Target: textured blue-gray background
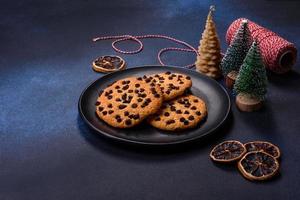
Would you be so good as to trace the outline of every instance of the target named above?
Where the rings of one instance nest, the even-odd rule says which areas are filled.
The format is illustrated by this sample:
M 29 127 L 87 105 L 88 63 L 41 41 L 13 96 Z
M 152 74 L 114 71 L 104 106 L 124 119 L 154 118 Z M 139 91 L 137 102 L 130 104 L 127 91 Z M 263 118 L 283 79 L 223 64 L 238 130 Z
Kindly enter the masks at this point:
M 109 41 L 93 44 L 91 38 L 98 35 L 125 34 L 165 34 L 184 40 L 197 47 L 204 25 L 209 5 L 215 4 L 217 8 L 215 19 L 222 44 L 222 50 L 227 49 L 224 38 L 228 26 L 236 18 L 245 17 L 271 29 L 291 41 L 300 47 L 300 3 L 296 1 L 263 0 L 243 1 L 226 1 L 170 0 L 161 1 L 121 0 L 102 1 L 98 0 L 47 0 L 43 1 L 31 0 L 6 1 L 0 0 L 0 196 L 0 200 L 67 199 L 188 199 L 297 199 L 300 194 L 299 180 L 300 174 L 300 150 L 299 146 L 300 110 L 299 102 L 300 92 L 300 74 L 298 61 L 294 71 L 283 76 L 269 75 L 269 91 L 265 108 L 261 112 L 247 114 L 238 112 L 233 104 L 232 116 L 223 129 L 211 138 L 201 142 L 166 150 L 154 150 L 131 147 L 117 144 L 98 136 L 87 128 L 78 116 L 77 103 L 81 91 L 92 81 L 102 76 L 91 70 L 91 61 L 98 56 L 106 54 L 114 54 Z M 279 145 L 282 151 L 281 174 L 273 180 L 265 183 L 254 183 L 243 179 L 234 166 L 221 166 L 213 164 L 208 157 L 210 149 L 216 144 L 226 139 L 237 139 L 244 142 L 254 140 L 267 140 Z M 145 51 L 138 55 L 123 56 L 130 66 L 157 64 L 156 55 L 158 50 L 163 47 L 172 46 L 170 42 L 158 40 L 145 40 Z M 162 58 L 172 65 L 184 65 L 194 61 L 194 54 L 185 54 L 169 53 Z M 131 45 L 121 44 L 122 47 L 135 48 Z

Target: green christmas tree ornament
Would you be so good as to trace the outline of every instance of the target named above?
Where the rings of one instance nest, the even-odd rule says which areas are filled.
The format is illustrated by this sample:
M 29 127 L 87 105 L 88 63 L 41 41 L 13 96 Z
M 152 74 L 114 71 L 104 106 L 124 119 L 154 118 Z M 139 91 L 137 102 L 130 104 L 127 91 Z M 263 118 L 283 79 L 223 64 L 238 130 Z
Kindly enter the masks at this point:
M 250 32 L 248 26 L 248 22 L 247 20 L 243 20 L 240 26 L 235 35 L 233 40 L 227 50 L 224 57 L 223 58 L 220 65 L 222 70 L 222 72 L 226 80 L 225 81 L 228 88 L 232 88 L 239 70 L 246 56 L 248 51 L 251 46 L 252 40 Z
M 251 47 L 245 58 L 240 70 L 234 85 L 234 90 L 237 94 L 236 103 L 239 109 L 243 111 L 248 111 L 248 112 L 260 109 L 266 93 L 267 91 L 267 79 L 265 67 L 263 63 L 259 47 L 257 43 L 253 42 Z

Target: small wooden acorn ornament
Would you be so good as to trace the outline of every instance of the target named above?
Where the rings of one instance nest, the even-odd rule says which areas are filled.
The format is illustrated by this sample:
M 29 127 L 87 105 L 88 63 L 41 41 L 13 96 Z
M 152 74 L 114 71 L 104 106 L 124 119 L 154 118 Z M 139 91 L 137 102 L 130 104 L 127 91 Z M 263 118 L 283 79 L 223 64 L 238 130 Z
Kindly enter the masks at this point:
M 266 71 L 264 66 L 262 60 L 259 47 L 256 42 L 253 42 L 251 47 L 241 67 L 235 83 L 234 85 L 234 89 L 237 94 L 236 100 L 236 104 L 240 111 L 250 112 L 255 111 L 261 108 L 263 103 L 264 97 L 267 91 L 267 80 Z

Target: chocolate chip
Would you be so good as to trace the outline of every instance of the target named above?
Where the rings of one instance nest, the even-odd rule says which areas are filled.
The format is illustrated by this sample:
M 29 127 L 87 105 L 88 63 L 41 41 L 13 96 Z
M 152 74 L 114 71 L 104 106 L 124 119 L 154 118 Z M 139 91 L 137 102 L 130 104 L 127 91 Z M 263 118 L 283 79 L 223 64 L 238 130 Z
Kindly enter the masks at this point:
M 192 106 L 191 108 L 192 110 L 196 110 L 197 109 L 196 106 Z
M 143 79 L 146 79 L 148 77 L 145 75 L 144 74 Z
M 126 110 L 124 113 L 124 116 L 128 116 L 129 114 L 128 110 L 127 112 Z
M 146 89 L 142 88 L 141 87 L 140 92 L 144 92 L 145 90 Z
M 168 71 L 164 74 L 170 75 L 171 73 L 172 72 Z
M 155 85 L 156 84 L 152 82 L 150 85 L 150 86 L 154 87 Z
M 195 113 L 199 116 L 202 114 L 200 113 L 202 112 L 198 111 Z
M 97 106 L 99 106 L 101 103 L 97 101 L 95 104 Z
M 185 120 L 184 123 L 184 125 L 188 125 L 189 123 L 189 121 Z
M 140 91 L 136 89 L 134 92 L 138 94 L 139 92 Z
M 108 113 L 111 114 L 115 111 L 112 110 L 109 110 Z
M 107 115 L 107 111 L 103 111 L 102 113 L 103 115 Z
M 147 96 L 144 92 L 142 95 L 141 93 L 141 97 L 144 98 Z
M 176 111 L 176 107 L 175 106 L 171 106 L 170 109 L 172 111 Z
M 120 118 L 118 118 L 116 119 L 118 123 L 122 122 L 122 119 Z
M 100 112 L 103 111 L 104 108 L 100 106 L 99 108 L 98 106 L 98 109 Z
M 123 109 L 127 107 L 126 105 L 122 104 L 120 106 L 119 104 L 119 109 Z
M 106 97 L 109 99 L 112 99 L 113 97 L 114 96 L 110 95 Z
M 121 89 L 126 90 L 129 88 L 129 85 L 126 85 Z
M 138 77 L 137 80 L 142 81 L 142 78 L 140 77 Z
M 138 105 L 135 103 L 130 106 L 133 108 L 137 108 Z
M 134 118 L 134 114 L 132 114 L 128 116 L 131 120 L 132 119 Z
M 151 102 L 151 99 L 149 98 L 148 97 L 145 101 L 149 103 Z
M 127 91 L 129 92 L 127 93 L 133 93 L 133 90 L 131 89 Z
M 184 114 L 189 114 L 189 111 L 185 111 Z
M 176 110 L 177 115 L 178 114 L 182 114 L 182 111 L 180 110 Z
M 184 101 L 181 99 L 180 98 L 177 102 L 181 104 L 184 104 Z
M 196 99 L 195 98 L 193 102 L 198 103 L 196 102 L 200 102 Z
M 184 116 L 183 118 L 182 116 L 180 119 L 180 122 L 184 122 L 185 120 Z
M 153 96 L 156 98 L 160 98 L 160 95 L 158 93 Z
M 185 104 L 184 107 L 188 108 L 192 105 L 189 104 Z
M 112 104 L 108 104 L 108 108 L 112 108 Z
M 191 115 L 187 118 L 191 121 L 194 120 L 194 116 Z
M 164 116 L 170 116 L 170 115 L 167 111 L 166 113 L 165 111 Z
M 127 119 L 125 122 L 126 125 L 131 125 L 132 123 L 130 119 Z
M 122 93 L 124 91 L 120 90 L 117 90 L 118 93 Z
M 164 77 L 159 77 L 159 80 L 165 80 Z
M 120 89 L 120 86 L 118 85 L 114 88 L 116 89 Z
M 140 87 L 140 84 L 137 83 L 136 85 L 135 83 L 135 87 L 138 87 L 136 88 Z
M 142 102 L 144 100 L 140 98 L 137 99 L 138 102 Z
M 192 78 L 188 76 L 187 77 L 186 75 L 186 79 L 189 80 Z
M 157 73 L 154 77 L 159 78 L 160 77 Z
M 180 81 L 179 84 L 184 84 L 184 82 Z
M 136 120 L 140 118 L 139 114 L 135 114 L 137 115 L 133 115 L 135 116 L 132 118 Z
M 157 117 L 153 120 L 158 121 L 162 120 L 161 119 L 160 117 Z
M 128 80 L 127 79 L 126 84 L 129 84 L 130 82 L 130 80 Z
M 170 90 L 168 90 L 164 93 L 169 94 L 170 94 Z
M 119 98 L 114 99 L 117 101 L 121 101 L 121 99 Z
M 128 82 L 124 80 L 120 83 L 122 83 L 124 85 Z
M 122 100 L 126 100 L 127 98 L 127 93 L 125 93 L 121 96 Z
M 168 79 L 171 80 L 174 78 L 171 76 L 169 76 Z
M 171 120 L 173 119 L 166 121 L 167 126 L 168 125 L 176 122 L 174 121 L 176 120 Z

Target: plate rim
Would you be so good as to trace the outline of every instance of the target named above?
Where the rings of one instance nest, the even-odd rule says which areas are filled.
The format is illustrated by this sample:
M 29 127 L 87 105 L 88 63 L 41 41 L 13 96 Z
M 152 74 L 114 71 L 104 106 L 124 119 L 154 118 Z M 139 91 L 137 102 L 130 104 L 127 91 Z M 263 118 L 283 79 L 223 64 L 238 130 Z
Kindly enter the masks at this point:
M 229 105 L 226 111 L 226 113 L 223 119 L 213 128 L 205 133 L 205 134 L 197 136 L 176 141 L 168 142 L 148 142 L 133 140 L 128 139 L 115 136 L 102 131 L 94 126 L 85 116 L 83 113 L 81 105 L 82 100 L 83 96 L 89 87 L 99 80 L 100 79 L 109 76 L 113 75 L 112 74 L 120 72 L 120 71 L 113 72 L 111 73 L 105 74 L 99 78 L 98 78 L 90 83 L 81 93 L 78 102 L 78 108 L 80 116 L 87 125 L 99 134 L 100 134 L 110 139 L 112 139 L 126 143 L 133 144 L 143 145 L 156 146 L 160 146 L 173 145 L 185 143 L 197 140 L 206 136 L 216 131 L 226 120 L 227 119 L 231 109 L 231 100 L 229 95 L 225 88 L 215 80 L 195 71 L 191 69 L 186 68 L 177 66 L 172 66 L 168 65 L 164 66 L 160 65 L 143 65 L 139 66 L 136 66 L 132 67 L 122 70 L 123 71 L 133 70 L 139 68 L 160 67 L 174 68 L 178 68 L 189 71 L 192 73 L 199 75 L 216 83 L 222 90 L 225 94 L 229 103 Z

